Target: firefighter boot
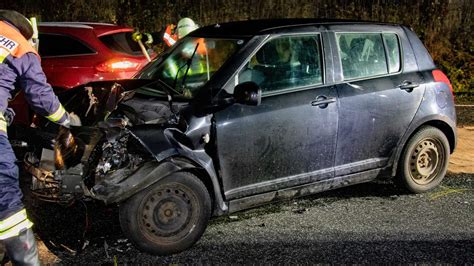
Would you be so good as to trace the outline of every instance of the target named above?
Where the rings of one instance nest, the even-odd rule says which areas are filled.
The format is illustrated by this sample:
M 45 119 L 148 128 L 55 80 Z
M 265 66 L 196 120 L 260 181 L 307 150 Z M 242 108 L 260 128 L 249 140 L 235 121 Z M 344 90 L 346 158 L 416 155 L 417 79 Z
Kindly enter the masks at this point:
M 39 261 L 37 244 L 32 229 L 28 229 L 23 231 L 17 236 L 13 237 L 3 240 L 6 250 L 8 256 L 14 265 L 40 265 L 40 261 Z

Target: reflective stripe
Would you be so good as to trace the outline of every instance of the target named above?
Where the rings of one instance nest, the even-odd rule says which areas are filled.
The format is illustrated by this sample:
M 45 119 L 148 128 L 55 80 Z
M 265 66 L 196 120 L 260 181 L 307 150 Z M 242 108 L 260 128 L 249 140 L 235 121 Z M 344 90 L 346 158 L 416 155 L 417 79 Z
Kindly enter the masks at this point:
M 0 112 L 0 131 L 8 132 L 7 131 L 7 123 L 5 118 L 4 117 L 3 113 Z
M 33 224 L 27 217 L 26 211 L 27 210 L 23 209 L 22 210 L 9 217 L 2 221 L 0 221 L 0 240 L 1 240 L 16 236 L 22 231 L 25 229 L 27 229 L 31 228 Z
M 3 63 L 5 59 L 10 53 L 6 50 L 2 48 L 0 48 L 0 63 Z
M 26 219 L 26 220 L 7 230 L 2 232 L 0 232 L 0 240 L 2 240 L 17 236 L 19 235 L 19 233 L 26 229 L 32 228 L 33 224 L 30 220 Z
M 62 118 L 66 111 L 65 111 L 64 107 L 60 104 L 59 108 L 53 114 L 46 117 L 48 119 L 53 122 L 57 122 L 58 121 Z
M 27 210 L 23 209 L 4 220 L 0 222 L 0 240 L 6 239 L 12 237 L 17 236 L 20 232 L 33 226 L 33 224 L 28 218 L 26 215 L 26 211 Z
M 167 41 L 170 45 L 174 45 L 176 42 L 177 41 L 173 39 L 168 33 L 164 33 L 164 36 L 163 36 L 166 42 Z
M 14 214 L 2 221 L 0 221 L 0 231 L 4 231 L 14 226 L 27 219 L 26 209 L 22 209 L 22 210 Z

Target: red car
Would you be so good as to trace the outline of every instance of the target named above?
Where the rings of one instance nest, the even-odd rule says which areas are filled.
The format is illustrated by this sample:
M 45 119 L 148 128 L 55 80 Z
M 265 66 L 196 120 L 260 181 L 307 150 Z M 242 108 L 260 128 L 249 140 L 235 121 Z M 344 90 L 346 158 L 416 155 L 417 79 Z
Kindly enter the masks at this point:
M 48 22 L 39 24 L 39 50 L 42 60 L 42 66 L 49 82 L 57 93 L 92 81 L 126 79 L 130 78 L 148 62 L 137 43 L 132 38 L 133 28 L 126 27 L 103 23 L 79 22 Z M 25 106 L 24 98 L 20 95 L 10 105 L 15 109 L 16 115 L 15 123 L 30 125 L 30 112 Z

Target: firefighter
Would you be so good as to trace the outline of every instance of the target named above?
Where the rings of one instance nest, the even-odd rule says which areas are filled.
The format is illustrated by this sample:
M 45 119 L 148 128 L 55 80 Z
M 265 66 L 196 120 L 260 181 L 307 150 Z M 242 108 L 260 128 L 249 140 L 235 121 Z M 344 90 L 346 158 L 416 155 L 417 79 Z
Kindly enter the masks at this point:
M 176 42 L 178 38 L 177 39 L 177 34 L 175 34 L 175 31 L 176 25 L 172 24 L 170 24 L 165 28 L 165 32 L 163 34 L 163 40 L 168 47 L 169 47 L 173 46 Z
M 14 264 L 23 265 L 39 265 L 39 261 L 36 241 L 31 228 L 33 224 L 28 218 L 22 202 L 22 193 L 19 186 L 19 177 L 18 168 L 15 163 L 16 158 L 8 139 L 7 132 L 7 126 L 12 122 L 14 114 L 8 106 L 8 101 L 12 99 L 18 91 L 16 87 L 23 90 L 28 103 L 35 112 L 46 117 L 51 121 L 67 127 L 72 124 L 70 119 L 76 119 L 74 115 L 69 115 L 61 104 L 48 83 L 40 65 L 40 57 L 29 41 L 33 33 L 33 29 L 28 19 L 16 11 L 10 10 L 0 10 L 0 149 L 0 239 L 5 246 L 7 254 Z
M 177 40 L 182 38 L 194 30 L 198 28 L 198 25 L 191 19 L 186 17 L 179 20 L 177 26 L 173 24 L 170 24 L 167 26 L 163 35 L 163 39 L 164 41 L 169 47 L 174 45 L 177 41 Z

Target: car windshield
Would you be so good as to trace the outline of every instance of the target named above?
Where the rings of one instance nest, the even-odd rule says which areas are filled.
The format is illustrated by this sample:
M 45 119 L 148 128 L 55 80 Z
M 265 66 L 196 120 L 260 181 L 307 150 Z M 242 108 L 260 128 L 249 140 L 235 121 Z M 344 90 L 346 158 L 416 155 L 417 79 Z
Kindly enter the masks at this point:
M 237 39 L 199 38 L 197 37 L 185 37 L 178 45 L 164 60 L 157 60 L 136 76 L 136 78 L 143 79 L 149 79 L 158 81 L 160 82 L 152 82 L 153 86 L 147 86 L 147 88 L 142 88 L 142 92 L 152 93 L 155 89 L 161 92 L 164 86 L 167 90 L 186 98 L 193 98 L 194 94 L 210 80 L 214 73 L 218 71 L 221 67 L 242 45 L 245 41 Z

